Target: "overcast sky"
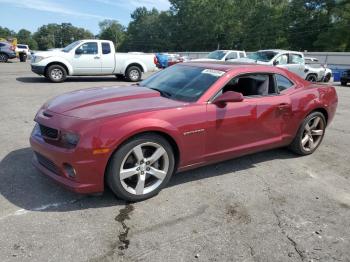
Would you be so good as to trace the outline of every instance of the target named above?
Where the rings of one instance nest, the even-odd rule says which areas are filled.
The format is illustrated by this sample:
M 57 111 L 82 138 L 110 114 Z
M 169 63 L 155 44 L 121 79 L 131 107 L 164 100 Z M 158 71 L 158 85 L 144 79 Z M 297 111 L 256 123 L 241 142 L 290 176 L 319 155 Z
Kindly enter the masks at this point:
M 104 19 L 114 19 L 126 26 L 130 20 L 130 15 L 136 7 L 144 6 L 148 8 L 156 7 L 159 11 L 168 9 L 170 5 L 168 0 L 80 0 L 24 0 L 20 1 L 12 0 L 0 0 L 1 13 L 0 18 L 0 26 L 9 28 L 16 31 L 22 28 L 28 29 L 33 32 L 43 24 L 69 22 L 76 26 L 83 27 L 89 30 L 95 34 L 99 32 L 98 22 Z

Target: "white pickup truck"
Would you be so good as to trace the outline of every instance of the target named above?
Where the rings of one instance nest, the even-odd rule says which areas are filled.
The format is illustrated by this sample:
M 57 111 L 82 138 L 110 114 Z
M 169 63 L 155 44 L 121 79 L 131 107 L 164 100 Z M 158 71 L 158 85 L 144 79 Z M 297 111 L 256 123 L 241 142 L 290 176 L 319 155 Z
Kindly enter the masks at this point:
M 246 57 L 246 55 L 245 51 L 233 50 L 216 50 L 214 51 L 209 53 L 206 57 L 197 59 L 190 60 L 193 61 L 224 61 L 237 59 Z
M 37 52 L 32 56 L 31 63 L 31 68 L 33 72 L 43 76 L 56 83 L 65 81 L 67 76 L 93 76 L 106 75 L 125 76 L 128 81 L 136 82 L 140 80 L 143 73 L 157 70 L 155 55 L 151 54 L 137 53 L 116 53 L 113 42 L 105 40 L 94 40 L 82 40 L 74 42 L 62 49 L 50 51 Z

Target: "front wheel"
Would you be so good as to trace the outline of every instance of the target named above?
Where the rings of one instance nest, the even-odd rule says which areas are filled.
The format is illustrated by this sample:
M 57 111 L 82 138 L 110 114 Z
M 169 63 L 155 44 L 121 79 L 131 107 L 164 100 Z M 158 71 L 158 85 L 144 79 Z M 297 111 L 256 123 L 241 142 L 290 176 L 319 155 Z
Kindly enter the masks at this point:
M 51 82 L 57 83 L 64 82 L 67 76 L 67 73 L 64 67 L 60 65 L 52 65 L 47 69 L 46 76 Z
M 329 82 L 331 78 L 331 74 L 327 74 L 324 78 L 324 82 Z
M 126 71 L 126 77 L 128 81 L 133 82 L 137 82 L 141 80 L 142 74 L 141 69 L 139 67 L 135 66 L 130 66 Z
M 318 147 L 321 143 L 325 134 L 326 122 L 324 115 L 320 112 L 313 112 L 305 118 L 298 131 L 293 141 L 289 147 L 294 152 L 300 155 L 308 155 L 313 153 Z
M 161 136 L 154 134 L 145 134 L 132 139 L 123 145 L 115 152 L 110 161 L 107 171 L 107 181 L 108 185 L 111 189 L 118 197 L 127 201 L 141 201 L 156 195 L 168 182 L 174 170 L 175 165 L 174 154 L 171 146 L 168 141 Z
M 8 55 L 3 53 L 0 53 L 0 62 L 7 62 L 8 60 Z

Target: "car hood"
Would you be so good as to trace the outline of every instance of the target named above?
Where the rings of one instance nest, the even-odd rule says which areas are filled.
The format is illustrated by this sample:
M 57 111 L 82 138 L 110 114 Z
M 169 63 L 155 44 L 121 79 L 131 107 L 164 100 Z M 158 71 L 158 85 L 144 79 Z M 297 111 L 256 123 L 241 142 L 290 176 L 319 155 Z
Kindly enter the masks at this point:
M 52 50 L 50 51 L 43 51 L 35 52 L 35 56 L 38 56 L 45 57 L 45 58 L 54 56 L 65 57 L 69 54 L 64 52 L 63 52 L 59 50 Z
M 186 103 L 165 98 L 160 96 L 159 92 L 144 87 L 136 86 L 116 86 L 114 87 L 94 88 L 75 91 L 58 96 L 47 102 L 43 107 L 44 111 L 57 113 L 63 115 L 85 119 L 93 119 L 132 113 L 151 111 L 174 107 L 182 106 Z

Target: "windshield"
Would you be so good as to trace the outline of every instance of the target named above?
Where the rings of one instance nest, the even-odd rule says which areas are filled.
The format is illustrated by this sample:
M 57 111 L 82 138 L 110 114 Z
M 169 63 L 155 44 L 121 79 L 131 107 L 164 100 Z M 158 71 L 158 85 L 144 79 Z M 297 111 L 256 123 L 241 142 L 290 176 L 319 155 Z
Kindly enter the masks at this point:
M 64 52 L 69 52 L 83 41 L 77 41 L 75 42 L 74 42 L 70 44 L 63 49 L 61 50 Z
M 259 52 L 255 52 L 248 55 L 247 57 L 251 59 L 264 62 L 268 62 L 275 57 L 278 53 L 273 51 L 257 51 Z
M 227 51 L 217 50 L 215 51 L 214 51 L 208 54 L 207 57 L 208 58 L 217 60 L 221 60 L 227 53 Z
M 217 70 L 208 69 L 200 67 L 195 67 L 183 65 L 174 65 L 156 74 L 141 82 L 139 85 L 145 87 L 155 90 L 159 91 L 162 96 L 172 99 L 187 102 L 193 102 L 199 99 L 206 90 L 218 79 L 222 76 L 225 72 Z

